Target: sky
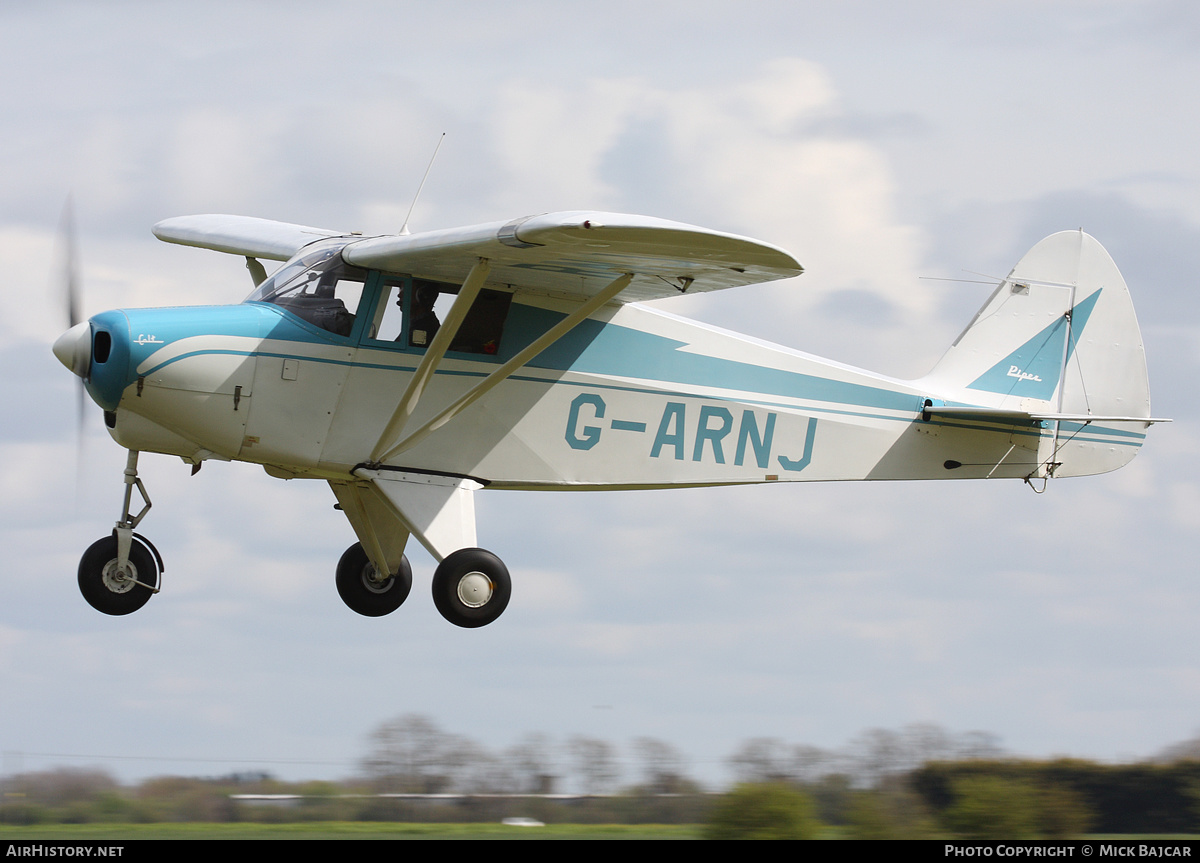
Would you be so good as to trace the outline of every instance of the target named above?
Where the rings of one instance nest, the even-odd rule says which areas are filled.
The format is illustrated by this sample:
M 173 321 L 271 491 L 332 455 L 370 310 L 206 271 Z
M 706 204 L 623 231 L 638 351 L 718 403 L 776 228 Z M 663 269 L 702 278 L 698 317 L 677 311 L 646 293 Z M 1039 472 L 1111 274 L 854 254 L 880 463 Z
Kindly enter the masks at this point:
M 933 722 L 953 732 L 986 730 L 1019 755 L 1136 760 L 1200 732 L 1198 411 L 1200 215 L 1200 7 L 1184 2 L 675 2 L 42 3 L 0 5 L 0 250 L 4 287 L 0 527 L 0 772 L 95 765 L 122 778 L 262 769 L 287 779 L 351 776 L 380 723 L 413 712 L 495 750 L 529 733 L 668 740 L 686 754 L 689 772 L 715 787 L 731 777 L 724 758 L 752 736 L 837 748 L 864 730 Z M 811 484 L 658 492 L 477 494 L 479 544 L 501 555 L 513 575 L 513 602 L 495 625 L 467 632 L 439 618 L 428 591 L 434 561 L 412 543 L 413 594 L 393 616 L 368 620 L 345 609 L 334 590 L 333 567 L 354 536 L 324 483 L 274 480 L 252 465 L 209 462 L 196 477 L 177 458 L 143 455 L 140 471 L 155 506 L 140 528 L 165 555 L 164 591 L 133 616 L 111 619 L 87 607 L 74 584 L 78 558 L 119 516 L 124 458 L 91 405 L 77 446 L 74 380 L 48 350 L 65 325 L 59 220 L 69 194 L 77 214 L 85 314 L 112 308 L 238 302 L 252 289 L 241 258 L 158 243 L 149 227 L 168 216 L 222 211 L 366 233 L 398 231 L 440 133 L 448 135 L 410 222 L 415 232 L 567 209 L 644 213 L 759 238 L 791 250 L 807 269 L 800 279 L 660 302 L 661 308 L 888 374 L 917 378 L 932 366 L 1000 278 L 1043 235 L 1081 227 L 1106 245 L 1131 287 L 1148 355 L 1155 425 L 1135 462 L 1109 476 L 1053 481 L 1040 497 L 1018 481 Z

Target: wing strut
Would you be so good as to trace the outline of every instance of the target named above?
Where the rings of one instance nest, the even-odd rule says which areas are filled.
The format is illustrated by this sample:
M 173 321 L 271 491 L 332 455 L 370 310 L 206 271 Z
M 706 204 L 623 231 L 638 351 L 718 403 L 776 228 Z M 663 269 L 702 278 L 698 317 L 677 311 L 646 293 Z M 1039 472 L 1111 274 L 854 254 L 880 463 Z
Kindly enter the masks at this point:
M 561 321 L 552 327 L 420 428 L 379 455 L 373 453 L 372 458 L 376 463 L 386 460 L 414 446 L 503 381 L 584 320 L 594 311 L 611 300 L 629 285 L 634 277 L 632 273 L 626 273 L 616 279 Z M 382 444 L 376 447 L 376 452 L 382 448 Z
M 370 455 L 370 463 L 377 464 L 390 455 L 386 449 L 398 439 L 407 421 L 418 403 L 425 388 L 457 333 L 467 313 L 485 282 L 490 266 L 487 259 L 480 257 L 468 275 L 450 309 L 423 357 L 398 405 Z

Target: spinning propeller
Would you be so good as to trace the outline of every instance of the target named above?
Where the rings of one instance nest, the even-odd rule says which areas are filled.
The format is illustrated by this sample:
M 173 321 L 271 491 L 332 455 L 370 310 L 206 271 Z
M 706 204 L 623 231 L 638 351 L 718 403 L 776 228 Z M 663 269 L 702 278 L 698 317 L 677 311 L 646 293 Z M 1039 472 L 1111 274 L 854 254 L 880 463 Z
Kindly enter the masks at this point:
M 69 196 L 64 207 L 60 228 L 61 246 L 63 253 L 63 265 L 64 295 L 68 328 L 54 343 L 52 350 L 57 358 L 79 378 L 76 385 L 77 397 L 76 419 L 77 433 L 77 461 L 82 462 L 82 453 L 86 394 L 84 384 L 89 375 L 91 359 L 91 339 L 90 324 L 82 318 L 79 273 L 72 200 Z

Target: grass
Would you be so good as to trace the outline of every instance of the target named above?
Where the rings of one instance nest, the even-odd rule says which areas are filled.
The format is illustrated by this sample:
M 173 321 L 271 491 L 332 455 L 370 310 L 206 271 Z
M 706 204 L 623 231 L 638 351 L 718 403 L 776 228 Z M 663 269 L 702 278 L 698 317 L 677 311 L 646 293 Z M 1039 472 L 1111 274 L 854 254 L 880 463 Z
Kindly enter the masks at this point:
M 323 822 L 272 824 L 238 822 L 234 823 L 73 824 L 52 824 L 25 826 L 0 826 L 0 840 L 162 840 L 181 839 L 230 840 L 395 839 L 463 839 L 470 840 L 521 839 L 643 840 L 652 839 L 700 839 L 701 829 L 698 825 L 557 824 L 540 827 L 510 827 L 494 823 L 463 823 Z

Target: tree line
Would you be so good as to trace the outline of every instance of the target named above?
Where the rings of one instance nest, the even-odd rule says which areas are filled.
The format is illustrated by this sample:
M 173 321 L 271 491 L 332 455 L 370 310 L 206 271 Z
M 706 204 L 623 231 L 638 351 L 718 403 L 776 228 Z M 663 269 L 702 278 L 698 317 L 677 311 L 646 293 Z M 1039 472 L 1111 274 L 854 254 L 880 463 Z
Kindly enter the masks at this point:
M 206 821 L 491 821 L 518 815 L 549 822 L 709 824 L 711 835 L 837 835 L 861 837 L 926 837 L 1015 838 L 1103 833 L 1178 833 L 1200 831 L 1200 740 L 1178 744 L 1139 764 L 1109 765 L 1082 760 L 1033 761 L 1009 756 L 994 735 L 981 732 L 954 734 L 930 723 L 864 731 L 840 749 L 827 749 L 770 738 L 747 739 L 723 760 L 735 781 L 732 789 L 710 789 L 694 778 L 688 758 L 670 742 L 650 737 L 637 737 L 622 748 L 604 739 L 576 735 L 562 740 L 531 732 L 499 752 L 441 728 L 426 715 L 408 714 L 381 724 L 370 734 L 356 774 L 341 781 L 284 782 L 262 772 L 203 778 L 165 775 L 123 787 L 103 770 L 70 768 L 0 777 L 0 823 Z

